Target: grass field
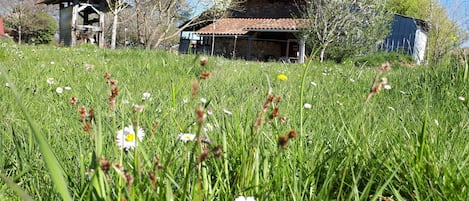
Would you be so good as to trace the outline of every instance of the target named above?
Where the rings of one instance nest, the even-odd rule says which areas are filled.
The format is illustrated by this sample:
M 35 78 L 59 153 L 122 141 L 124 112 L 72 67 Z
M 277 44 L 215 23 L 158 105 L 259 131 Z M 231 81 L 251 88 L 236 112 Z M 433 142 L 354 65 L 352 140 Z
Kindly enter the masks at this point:
M 200 64 L 201 58 L 194 55 L 177 55 L 161 52 L 138 50 L 111 50 L 85 46 L 73 48 L 46 46 L 19 46 L 12 43 L 0 41 L 0 134 L 0 200 L 234 200 L 242 196 L 251 196 L 259 200 L 466 200 L 469 196 L 469 79 L 464 79 L 463 70 L 451 65 L 439 67 L 407 67 L 393 61 L 391 70 L 379 71 L 381 65 L 372 66 L 349 62 L 343 64 L 327 63 L 288 64 L 252 62 L 209 57 L 205 65 Z M 366 102 L 375 76 L 378 84 L 384 76 L 388 82 Z M 123 133 L 123 128 L 134 126 Z

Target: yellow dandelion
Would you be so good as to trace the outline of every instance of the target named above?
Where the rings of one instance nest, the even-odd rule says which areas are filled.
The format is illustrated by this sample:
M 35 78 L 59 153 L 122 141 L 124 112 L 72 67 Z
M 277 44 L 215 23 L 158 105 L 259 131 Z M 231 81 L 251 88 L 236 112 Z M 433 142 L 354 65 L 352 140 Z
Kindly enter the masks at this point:
M 277 77 L 278 80 L 284 81 L 288 80 L 288 77 L 287 76 L 283 74 L 279 74 Z

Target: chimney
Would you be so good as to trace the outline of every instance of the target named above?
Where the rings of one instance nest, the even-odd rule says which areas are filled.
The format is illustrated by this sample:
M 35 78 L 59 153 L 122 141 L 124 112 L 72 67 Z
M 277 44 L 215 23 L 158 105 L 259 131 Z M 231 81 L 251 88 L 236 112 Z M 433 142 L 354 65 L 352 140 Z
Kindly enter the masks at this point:
M 4 31 L 3 20 L 4 19 L 0 18 L 0 35 L 4 35 Z

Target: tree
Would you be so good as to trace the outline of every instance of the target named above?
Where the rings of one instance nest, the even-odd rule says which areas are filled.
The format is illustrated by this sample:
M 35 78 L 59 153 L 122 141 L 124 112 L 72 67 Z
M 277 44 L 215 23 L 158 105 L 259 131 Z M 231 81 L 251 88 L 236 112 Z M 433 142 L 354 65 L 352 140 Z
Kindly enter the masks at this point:
M 115 49 L 116 45 L 117 32 L 118 20 L 119 14 L 125 9 L 129 6 L 127 0 L 106 0 L 107 3 L 109 7 L 109 10 L 112 12 L 113 16 L 112 30 L 111 41 L 111 49 Z
M 57 30 L 57 23 L 53 17 L 47 13 L 47 6 L 35 5 L 33 1 L 29 0 L 19 1 L 6 1 L 4 0 L 0 2 L 3 7 L 2 12 L 5 18 L 5 24 L 7 32 L 19 43 L 25 42 L 32 44 L 44 44 L 52 41 Z
M 390 15 L 383 11 L 384 5 L 373 0 L 307 0 L 303 10 L 303 15 L 310 19 L 310 27 L 305 34 L 310 38 L 311 44 L 315 52 L 320 52 L 320 60 L 324 61 L 328 48 L 333 47 L 339 48 L 342 51 L 347 51 L 351 54 L 355 54 L 361 51 L 369 51 L 376 48 L 384 39 L 389 31 L 390 19 Z

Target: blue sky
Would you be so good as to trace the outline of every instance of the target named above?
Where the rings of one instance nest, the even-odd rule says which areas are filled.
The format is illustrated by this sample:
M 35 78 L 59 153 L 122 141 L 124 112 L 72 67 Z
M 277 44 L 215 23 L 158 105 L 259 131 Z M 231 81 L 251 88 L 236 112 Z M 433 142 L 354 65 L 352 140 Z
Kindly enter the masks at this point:
M 469 31 L 469 0 L 439 0 L 440 4 L 447 10 L 448 16 L 461 26 L 461 27 L 467 31 Z M 462 45 L 464 47 L 469 47 L 469 40 Z

